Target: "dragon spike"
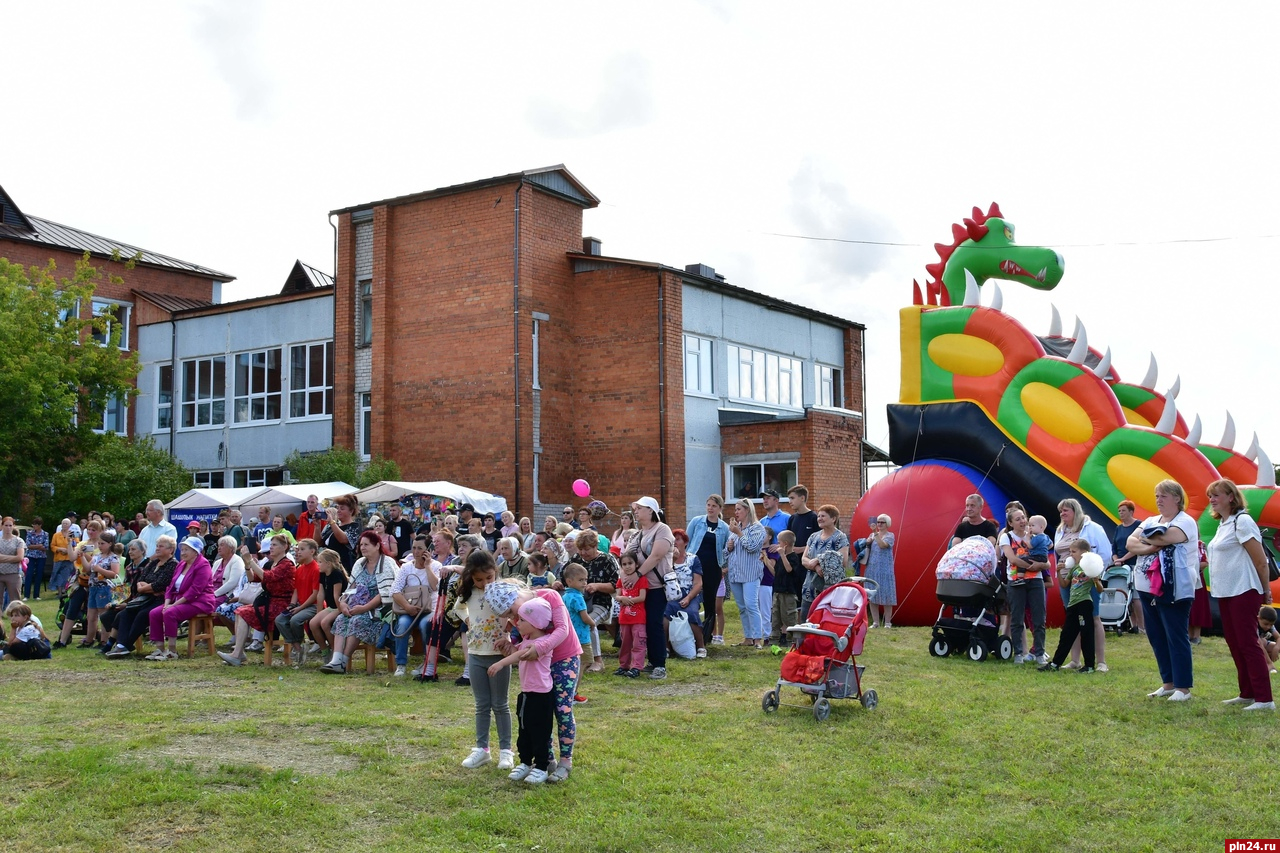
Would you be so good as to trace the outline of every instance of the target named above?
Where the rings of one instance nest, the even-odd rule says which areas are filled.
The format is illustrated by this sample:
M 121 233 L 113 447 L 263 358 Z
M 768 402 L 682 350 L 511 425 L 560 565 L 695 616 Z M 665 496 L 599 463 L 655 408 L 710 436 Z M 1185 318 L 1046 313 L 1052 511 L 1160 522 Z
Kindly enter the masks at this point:
M 973 206 L 971 216 L 974 221 L 980 223 L 985 220 L 986 216 L 978 206 Z
M 957 244 L 968 238 L 968 230 L 962 225 L 953 223 L 952 228 L 954 242 Z
M 1200 416 L 1196 415 L 1194 422 L 1185 440 L 1187 444 L 1194 447 L 1200 444 L 1202 432 L 1202 424 Z
M 919 284 L 917 280 L 913 279 L 913 305 L 923 305 L 924 303 L 923 295 Z
M 1099 378 L 1105 381 L 1110 371 L 1112 357 L 1110 348 L 1108 346 L 1103 357 L 1093 369 L 1093 373 Z
M 966 288 L 963 303 L 964 307 L 972 307 L 980 305 L 979 288 L 976 280 L 971 271 L 965 269 Z
M 1002 311 L 1003 300 L 1002 297 L 1002 292 L 998 284 L 995 281 L 991 282 L 992 292 L 992 299 L 989 307 L 994 310 L 998 311 Z
M 1275 488 L 1277 484 L 1276 481 L 1276 472 L 1275 468 L 1267 454 L 1258 446 L 1258 472 L 1256 486 L 1260 488 Z
M 1175 398 L 1179 395 L 1181 387 L 1180 382 L 1180 375 L 1176 377 L 1174 382 L 1166 393 L 1167 395 Z
M 965 224 L 969 238 L 976 242 L 986 237 L 990 230 L 988 226 L 966 219 Z
M 1259 452 L 1259 445 L 1256 430 L 1252 437 L 1252 441 L 1245 453 L 1245 457 L 1251 460 L 1256 460 Z
M 1166 395 L 1164 407 L 1162 414 L 1155 428 L 1158 432 L 1167 435 L 1171 435 L 1177 423 L 1177 416 L 1176 403 L 1174 397 Z
M 1141 386 L 1148 389 L 1154 390 L 1158 374 L 1158 367 L 1154 353 L 1151 352 L 1148 370 L 1144 378 L 1141 383 Z
M 993 201 L 990 206 L 988 213 L 988 217 L 993 217 L 1004 218 L 997 203 Z
M 1083 322 L 1077 317 L 1074 335 L 1075 341 L 1070 352 L 1067 357 L 1067 360 L 1078 365 L 1084 365 L 1089 352 L 1087 333 Z
M 926 271 L 935 279 L 941 279 L 944 271 L 945 271 L 945 264 L 941 262 L 933 263 L 925 265 Z
M 950 292 L 946 287 L 939 285 L 939 305 L 945 307 L 950 307 L 951 305 Z
M 1062 321 L 1056 306 L 1051 303 L 1051 319 L 1048 337 L 1062 337 Z
M 1236 430 L 1233 418 L 1229 410 L 1226 413 L 1226 421 L 1222 437 L 1219 446 L 1229 449 L 1233 448 L 1236 440 Z

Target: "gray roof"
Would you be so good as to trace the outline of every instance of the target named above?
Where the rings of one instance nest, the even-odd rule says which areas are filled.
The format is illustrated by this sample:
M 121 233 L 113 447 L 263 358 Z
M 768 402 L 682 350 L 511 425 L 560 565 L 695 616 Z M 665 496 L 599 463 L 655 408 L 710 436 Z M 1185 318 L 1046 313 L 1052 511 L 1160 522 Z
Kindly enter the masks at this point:
M 330 211 L 331 214 L 362 211 L 383 205 L 394 206 L 447 195 L 470 191 L 481 188 L 523 180 L 549 193 L 566 199 L 587 208 L 596 208 L 600 200 L 561 164 L 552 166 L 522 171 L 481 180 L 434 189 L 412 194 L 375 201 Z
M 306 291 L 321 287 L 333 287 L 334 281 L 332 276 L 298 260 L 296 260 L 280 293 L 289 293 Z
M 143 298 L 166 311 L 172 312 L 190 309 L 209 307 L 215 304 L 209 301 L 175 296 L 168 294 L 134 290 L 135 295 Z
M 179 259 L 142 249 L 132 245 L 28 214 L 23 218 L 31 224 L 31 230 L 11 224 L 7 218 L 0 225 L 0 238 L 23 242 L 50 246 L 78 252 L 88 252 L 99 257 L 111 257 L 117 253 L 123 260 L 139 255 L 138 262 L 146 265 L 177 270 L 223 281 L 234 281 L 234 276 Z

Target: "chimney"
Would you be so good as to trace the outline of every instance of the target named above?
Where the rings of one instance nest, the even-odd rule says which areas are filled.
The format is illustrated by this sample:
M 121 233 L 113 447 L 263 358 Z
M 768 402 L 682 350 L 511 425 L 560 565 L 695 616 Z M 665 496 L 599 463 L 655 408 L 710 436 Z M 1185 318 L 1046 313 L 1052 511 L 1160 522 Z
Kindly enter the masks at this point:
M 601 252 L 602 242 L 597 238 L 588 236 L 583 238 L 583 253 L 590 255 L 599 256 L 603 253 Z
M 718 279 L 723 281 L 723 277 L 717 275 L 715 269 L 705 264 L 698 263 L 686 265 L 685 269 L 688 273 L 709 279 Z

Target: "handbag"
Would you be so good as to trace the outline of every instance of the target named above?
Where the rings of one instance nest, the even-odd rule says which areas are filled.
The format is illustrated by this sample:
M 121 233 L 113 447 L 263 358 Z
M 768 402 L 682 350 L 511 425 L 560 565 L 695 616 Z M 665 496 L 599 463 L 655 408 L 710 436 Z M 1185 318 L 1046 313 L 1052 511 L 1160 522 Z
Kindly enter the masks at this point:
M 244 585 L 239 591 L 236 596 L 237 602 L 242 605 L 254 605 L 259 597 L 263 592 L 263 585 L 259 582 L 251 582 Z
M 400 594 L 407 603 L 415 608 L 420 613 L 422 609 L 428 587 L 419 580 L 416 575 L 408 575 L 405 579 L 412 578 L 414 582 L 412 588 L 406 583 Z M 398 603 L 393 595 L 392 600 L 392 613 L 397 616 L 409 615 L 409 612 Z

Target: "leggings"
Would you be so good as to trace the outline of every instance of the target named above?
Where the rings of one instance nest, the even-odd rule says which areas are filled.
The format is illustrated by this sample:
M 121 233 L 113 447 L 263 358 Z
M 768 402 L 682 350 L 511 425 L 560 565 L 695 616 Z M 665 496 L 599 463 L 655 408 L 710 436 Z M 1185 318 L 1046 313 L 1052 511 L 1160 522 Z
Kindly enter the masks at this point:
M 491 714 L 497 725 L 500 749 L 511 749 L 511 715 L 508 697 L 511 667 L 504 667 L 491 677 L 487 671 L 490 666 L 503 658 L 500 654 L 480 655 L 472 653 L 469 657 L 468 668 L 475 705 L 476 746 L 489 749 L 490 721 Z
M 703 622 L 704 626 L 708 626 L 707 633 L 714 634 L 716 626 L 716 597 L 721 583 L 723 570 L 717 563 L 714 567 L 703 564 L 703 601 L 704 617 Z
M 667 601 L 664 587 L 660 584 L 648 589 L 644 603 L 646 634 L 649 639 L 647 650 L 649 662 L 654 668 L 665 667 L 667 656 L 667 647 L 664 620 Z
M 1072 646 L 1078 637 L 1085 668 L 1093 668 L 1095 664 L 1095 651 L 1092 600 L 1087 599 L 1068 608 L 1066 614 L 1057 649 L 1052 662 L 1057 666 L 1061 666 L 1069 654 Z
M 548 769 L 552 757 L 551 738 L 553 707 L 553 692 L 541 693 L 532 693 L 521 691 L 518 696 L 517 705 L 517 715 L 519 722 L 517 747 L 520 763 L 544 771 Z M 545 734 L 547 740 L 541 740 Z
M 208 612 L 207 608 L 200 605 L 190 603 L 186 604 L 171 605 L 166 608 L 156 607 L 150 611 L 149 616 L 151 643 L 163 643 L 166 639 L 171 640 L 177 637 L 179 624 L 197 615 L 201 615 Z
M 561 661 L 552 663 L 550 668 L 553 685 L 551 694 L 554 704 L 554 712 L 557 724 L 560 762 L 571 767 L 573 750 L 576 737 L 576 725 L 573 700 L 580 670 L 580 657 L 574 656 Z

